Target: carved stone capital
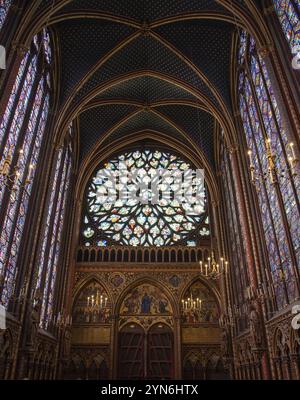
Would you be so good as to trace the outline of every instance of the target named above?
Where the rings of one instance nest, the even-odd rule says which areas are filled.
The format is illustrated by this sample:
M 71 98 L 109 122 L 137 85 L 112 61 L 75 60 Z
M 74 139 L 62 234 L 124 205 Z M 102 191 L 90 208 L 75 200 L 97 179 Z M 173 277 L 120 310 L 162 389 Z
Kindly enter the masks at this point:
M 270 5 L 270 6 L 264 8 L 263 11 L 264 15 L 268 16 L 276 12 L 275 11 L 274 5 Z
M 24 56 L 30 49 L 30 47 L 26 45 L 21 43 L 13 42 L 12 44 L 12 48 L 16 51 L 19 56 Z
M 259 48 L 258 47 L 258 51 L 257 49 L 259 56 L 261 56 L 263 58 L 265 58 L 269 56 L 270 56 L 270 55 L 273 51 L 273 46 L 271 45 L 265 45 L 267 46 L 263 46 Z
M 238 144 L 236 142 L 235 144 L 229 147 L 228 150 L 230 154 L 233 154 L 237 152 L 238 148 Z

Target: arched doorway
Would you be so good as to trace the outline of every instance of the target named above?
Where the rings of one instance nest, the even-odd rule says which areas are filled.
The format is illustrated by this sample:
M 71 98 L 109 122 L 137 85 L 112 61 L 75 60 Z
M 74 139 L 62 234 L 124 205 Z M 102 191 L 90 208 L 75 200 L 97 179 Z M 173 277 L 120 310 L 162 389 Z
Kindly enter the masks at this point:
M 173 332 L 170 327 L 165 324 L 156 324 L 149 329 L 148 336 L 148 347 L 147 345 L 148 353 L 148 363 L 147 378 L 152 379 L 172 379 L 174 376 L 174 341 Z
M 145 334 L 144 329 L 140 326 L 136 324 L 128 324 L 119 332 L 118 349 L 118 379 L 125 379 L 136 380 L 141 378 L 144 376 L 145 344 L 145 340 L 144 338 Z
M 119 331 L 118 346 L 118 379 L 132 380 L 143 379 L 174 379 L 174 339 L 173 332 L 170 327 L 163 323 L 155 324 L 148 331 L 137 324 L 129 323 Z

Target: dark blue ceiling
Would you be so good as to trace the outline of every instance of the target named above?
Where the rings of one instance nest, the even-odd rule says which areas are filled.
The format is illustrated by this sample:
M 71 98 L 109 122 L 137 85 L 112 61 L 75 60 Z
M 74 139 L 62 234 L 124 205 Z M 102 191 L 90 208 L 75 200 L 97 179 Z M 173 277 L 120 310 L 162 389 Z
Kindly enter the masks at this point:
M 187 100 L 194 101 L 197 99 L 192 94 L 178 86 L 161 79 L 151 76 L 139 76 L 141 77 L 132 78 L 124 82 L 118 84 L 106 90 L 96 97 L 98 99 L 118 99 L 135 101 L 143 104 L 166 100 Z
M 201 149 L 213 167 L 214 165 L 214 134 L 215 120 L 212 115 L 215 110 L 224 110 L 232 115 L 231 92 L 231 64 L 232 38 L 237 26 L 226 21 L 232 15 L 228 9 L 214 0 L 67 0 L 65 6 L 51 16 L 50 21 L 58 36 L 61 64 L 61 106 L 68 105 L 70 111 L 73 107 L 80 112 L 80 152 L 82 160 L 98 140 L 122 120 L 130 116 L 133 111 L 141 110 L 138 114 L 112 132 L 109 140 L 120 138 L 135 132 L 145 130 L 154 130 L 183 141 L 186 136 Z M 169 123 L 155 115 L 154 110 L 169 119 Z M 40 7 L 52 5 L 52 1 L 44 0 Z M 142 105 L 150 105 L 153 109 L 141 111 Z M 172 124 L 180 127 L 184 134 L 183 136 Z M 245 1 L 234 2 L 246 7 Z M 86 111 L 81 109 L 84 102 Z
M 100 58 L 103 57 L 122 40 L 134 32 L 134 29 L 123 24 L 118 24 L 107 21 L 98 21 L 94 19 L 85 19 L 81 20 L 75 20 L 65 21 L 57 25 L 58 32 L 60 39 L 61 51 L 62 81 L 61 100 L 62 102 L 69 96 L 70 91 Z
M 149 22 L 171 16 L 178 16 L 185 13 L 198 12 L 203 10 L 208 11 L 224 11 L 223 7 L 213 0 L 126 0 L 74 0 L 61 11 L 66 12 L 88 9 L 105 12 L 113 15 L 117 15 L 133 19 L 137 21 L 141 21 L 148 20 Z
M 95 142 L 97 140 L 103 136 L 107 132 L 113 128 L 117 123 L 130 114 L 138 109 L 132 106 L 115 104 L 116 105 L 105 105 L 87 110 L 80 115 L 80 147 L 81 159 L 88 152 Z

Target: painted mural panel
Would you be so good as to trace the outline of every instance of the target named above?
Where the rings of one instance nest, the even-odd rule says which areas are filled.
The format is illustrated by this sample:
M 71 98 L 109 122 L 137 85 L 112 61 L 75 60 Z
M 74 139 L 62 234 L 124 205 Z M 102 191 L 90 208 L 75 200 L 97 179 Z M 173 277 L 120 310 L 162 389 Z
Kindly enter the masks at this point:
M 199 281 L 196 281 L 185 293 L 185 294 L 181 301 L 181 308 L 183 323 L 191 324 L 206 323 L 218 323 L 219 319 L 219 312 L 217 304 L 215 299 L 211 291 Z
M 111 305 L 108 294 L 102 286 L 98 282 L 94 281 L 84 287 L 77 298 L 73 311 L 73 323 L 78 325 L 79 324 L 105 324 L 110 323 L 111 317 Z
M 149 284 L 143 284 L 131 290 L 125 298 L 121 306 L 120 311 L 120 315 L 171 315 L 171 307 L 169 301 L 165 295 L 161 290 L 154 286 Z

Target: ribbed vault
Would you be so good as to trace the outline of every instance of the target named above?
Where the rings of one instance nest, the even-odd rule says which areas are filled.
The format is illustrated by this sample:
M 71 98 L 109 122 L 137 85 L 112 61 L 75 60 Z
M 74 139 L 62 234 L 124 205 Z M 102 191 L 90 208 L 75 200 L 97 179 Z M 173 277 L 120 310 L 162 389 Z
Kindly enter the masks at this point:
M 85 163 L 97 153 L 99 146 L 106 146 L 123 138 L 145 132 L 151 132 L 192 146 L 202 153 L 204 163 L 214 170 L 215 139 L 217 123 L 223 127 L 229 145 L 235 142 L 234 115 L 231 94 L 232 51 L 234 35 L 239 26 L 251 31 L 261 46 L 269 40 L 267 32 L 259 16 L 259 9 L 252 3 L 240 0 L 164 0 L 130 0 L 126 1 L 112 0 L 63 0 L 57 1 L 43 0 L 33 12 L 35 22 L 18 34 L 26 36 L 31 29 L 36 31 L 46 20 L 52 28 L 60 55 L 59 76 L 60 95 L 55 129 L 57 141 L 61 140 L 63 133 L 72 119 L 78 118 L 80 152 L 80 161 Z

